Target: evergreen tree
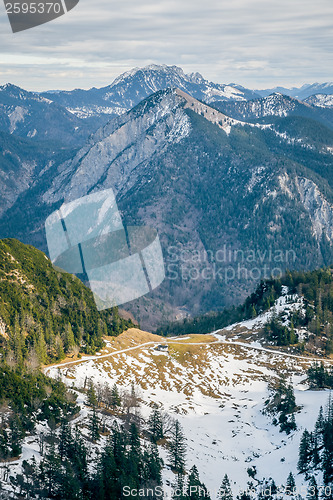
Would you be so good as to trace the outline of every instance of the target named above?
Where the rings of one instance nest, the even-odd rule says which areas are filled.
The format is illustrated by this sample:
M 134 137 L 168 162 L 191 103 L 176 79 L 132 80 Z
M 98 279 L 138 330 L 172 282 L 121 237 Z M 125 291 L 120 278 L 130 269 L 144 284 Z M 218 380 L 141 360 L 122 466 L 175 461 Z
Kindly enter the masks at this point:
M 173 486 L 173 492 L 172 499 L 175 500 L 188 500 L 188 498 L 186 492 L 185 476 L 181 473 L 177 474 L 176 482 Z
M 227 474 L 226 473 L 222 481 L 218 494 L 218 499 L 221 500 L 233 500 L 233 497 L 229 479 Z
M 143 470 L 143 482 L 146 484 L 152 485 L 156 487 L 162 485 L 162 474 L 163 460 L 159 456 L 157 445 L 152 443 L 149 448 L 144 449 Z
M 82 436 L 79 431 L 77 426 L 74 431 L 74 436 L 71 444 L 68 450 L 67 454 L 81 483 L 84 484 L 87 478 L 88 473 L 87 454 L 87 449 Z
M 10 437 L 9 444 L 11 452 L 10 452 L 12 457 L 18 457 L 22 452 L 22 442 L 24 437 L 24 433 L 22 427 L 22 425 L 17 415 L 11 420 L 10 425 Z
M 328 373 L 325 367 L 323 362 L 319 363 L 316 362 L 309 368 L 307 373 L 308 377 L 309 384 L 311 388 L 324 388 L 328 386 L 329 384 L 329 378 Z
M 0 431 L 0 458 L 1 460 L 5 460 L 10 456 L 9 441 L 8 434 L 5 428 L 1 428 Z
M 312 460 L 312 451 L 311 444 L 312 446 L 312 441 L 310 433 L 306 430 L 305 430 L 301 438 L 299 450 L 299 458 L 297 466 L 299 472 L 303 473 L 308 471 Z
M 46 495 L 47 497 L 56 498 L 59 492 L 59 473 L 61 470 L 61 461 L 59 457 L 56 452 L 55 444 L 52 440 L 44 459 L 40 465 L 41 483 L 45 489 Z
M 63 342 L 59 334 L 55 338 L 55 351 L 56 359 L 58 360 L 62 360 L 65 356 L 63 344 Z
M 24 459 L 22 463 L 23 487 L 21 493 L 22 497 L 24 492 L 27 499 L 31 497 L 33 498 L 37 496 L 35 495 L 40 492 L 39 489 L 40 488 L 39 484 L 39 480 L 37 467 L 35 457 L 33 457 L 30 463 L 25 460 Z
M 98 407 L 97 406 L 97 398 L 95 388 L 93 383 L 90 379 L 88 383 L 87 398 L 88 405 L 94 408 Z
M 333 401 L 330 394 L 326 413 L 326 417 L 324 425 L 323 438 L 323 454 L 322 461 L 324 485 L 328 485 L 333 482 Z
M 124 433 L 115 421 L 112 427 L 111 442 L 112 451 L 117 469 L 121 471 L 125 469 L 126 463 L 125 465 L 126 449 L 126 441 Z
M 275 425 L 280 424 L 280 431 L 288 434 L 297 428 L 294 413 L 297 409 L 293 387 L 291 383 L 287 385 L 285 378 L 281 378 L 277 386 L 271 386 L 270 389 L 272 395 L 265 403 L 265 413 L 270 413 L 279 416 L 274 418 L 273 423 Z
M 78 500 L 82 499 L 82 487 L 78 478 L 73 468 L 72 464 L 68 461 L 66 461 L 58 479 L 59 486 L 58 487 L 58 498 L 69 500 Z
M 171 465 L 175 472 L 182 475 L 185 471 L 186 441 L 180 422 L 177 420 L 175 420 L 171 434 L 171 440 L 170 440 L 168 453 Z
M 290 472 L 287 479 L 286 486 L 286 492 L 290 492 L 287 494 L 293 494 L 295 491 L 296 486 L 294 477 L 292 473 L 293 472 Z
M 277 494 L 277 487 L 274 480 L 270 477 L 269 480 L 265 480 L 260 488 L 260 490 L 258 496 L 258 500 L 273 500 L 277 497 L 274 496 Z
M 121 406 L 121 400 L 118 389 L 116 384 L 114 384 L 111 390 L 111 398 L 110 405 L 112 410 L 115 411 Z
M 16 314 L 13 328 L 12 329 L 12 333 L 10 337 L 10 345 L 14 353 L 15 358 L 17 366 L 21 367 L 23 362 L 24 350 L 24 337 L 21 328 L 18 314 Z
M 71 430 L 69 426 L 67 421 L 64 418 L 62 421 L 59 439 L 59 447 L 58 447 L 61 460 L 64 460 L 65 457 L 68 457 L 69 451 L 72 445 L 72 437 Z
M 210 500 L 210 496 L 206 487 L 200 480 L 198 470 L 195 464 L 190 470 L 187 483 L 187 488 L 186 492 L 189 499 L 199 500 L 203 498 Z
M 305 498 L 315 500 L 319 500 L 319 492 L 316 480 L 314 476 L 311 476 L 308 486 L 307 497 Z
M 321 405 L 319 413 L 315 426 L 314 434 L 316 439 L 317 444 L 319 449 L 321 449 L 323 445 L 323 436 L 325 424 L 324 414 L 323 412 L 323 408 Z
M 37 356 L 40 363 L 42 364 L 46 363 L 47 359 L 47 348 L 44 336 L 44 332 L 43 332 L 42 328 L 39 328 L 38 334 L 38 338 L 34 345 Z
M 142 461 L 140 441 L 138 430 L 136 425 L 133 422 L 130 426 L 129 433 L 128 447 L 129 447 L 126 459 L 127 466 L 126 467 L 126 475 L 132 478 L 133 481 L 132 486 L 138 488 L 140 484 L 142 477 Z
M 71 351 L 75 345 L 75 340 L 74 335 L 71 324 L 69 322 L 65 327 L 64 334 L 64 338 L 63 343 L 65 352 L 67 353 Z
M 155 407 L 151 413 L 148 420 L 148 429 L 151 435 L 151 440 L 155 443 L 164 437 L 163 434 L 163 425 L 161 412 L 159 411 L 157 407 Z
M 239 495 L 236 496 L 237 500 L 253 500 L 253 497 L 249 494 L 247 492 L 243 492 Z
M 112 310 L 112 323 L 114 334 L 117 335 L 121 332 L 121 327 L 119 315 L 118 307 L 113 307 Z
M 97 476 L 92 486 L 93 498 L 99 498 L 102 500 L 119 500 L 121 493 L 117 480 L 119 475 L 117 469 L 116 463 L 114 457 L 112 443 L 110 439 L 102 451 L 97 469 Z
M 311 466 L 316 469 L 320 465 L 321 461 L 320 447 L 318 443 L 318 440 L 316 432 L 312 433 L 310 433 L 312 444 L 311 442 L 312 455 L 312 459 Z
M 91 441 L 96 442 L 98 441 L 100 437 L 99 424 L 99 418 L 96 412 L 96 408 L 94 406 L 92 413 L 90 417 L 89 428 L 90 433 L 89 434 Z

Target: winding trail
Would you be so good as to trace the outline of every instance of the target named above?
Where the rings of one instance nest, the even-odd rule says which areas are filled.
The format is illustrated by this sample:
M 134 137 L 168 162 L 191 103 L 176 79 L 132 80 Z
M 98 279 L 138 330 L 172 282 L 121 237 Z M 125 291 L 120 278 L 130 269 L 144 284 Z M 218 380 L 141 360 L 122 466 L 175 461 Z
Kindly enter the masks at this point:
M 44 372 L 47 376 L 51 369 L 58 369 L 91 361 L 103 359 L 107 358 L 145 347 L 149 346 L 160 345 L 162 342 L 167 344 L 192 345 L 214 345 L 218 344 L 223 345 L 233 345 L 255 350 L 275 355 L 282 356 L 309 362 L 319 361 L 331 365 L 333 360 L 325 359 L 314 357 L 300 356 L 259 346 L 255 346 L 244 342 L 237 341 L 219 340 L 219 335 L 215 332 L 208 334 L 215 336 L 216 340 L 215 342 L 184 342 L 166 338 L 160 341 L 152 341 L 141 344 L 135 346 L 101 355 L 88 356 L 78 360 L 48 366 L 44 368 Z

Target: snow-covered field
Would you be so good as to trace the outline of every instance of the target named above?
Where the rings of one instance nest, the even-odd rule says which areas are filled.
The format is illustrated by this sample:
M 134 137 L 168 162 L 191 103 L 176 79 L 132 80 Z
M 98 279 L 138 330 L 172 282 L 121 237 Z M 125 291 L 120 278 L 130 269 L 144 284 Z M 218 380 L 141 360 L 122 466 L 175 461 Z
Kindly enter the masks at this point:
M 273 477 L 277 484 L 284 484 L 290 471 L 296 473 L 300 438 L 304 428 L 313 429 L 321 405 L 325 406 L 329 394 L 324 391 L 309 391 L 304 383 L 306 369 L 312 362 L 308 359 L 287 355 L 282 352 L 274 352 L 241 342 L 225 342 L 224 337 L 217 334 L 213 336 L 193 336 L 175 339 L 160 339 L 160 343 L 168 343 L 168 353 L 156 351 L 157 340 L 126 350 L 113 351 L 76 364 L 49 368 L 46 373 L 56 377 L 60 371 L 64 381 L 70 386 L 82 387 L 86 379 L 90 378 L 96 383 L 117 383 L 119 388 L 129 388 L 132 381 L 139 390 L 143 403 L 140 411 L 145 418 L 149 415 L 153 403 L 180 420 L 185 432 L 188 447 L 187 466 L 197 465 L 201 478 L 212 492 L 217 491 L 226 472 L 230 477 L 235 495 L 246 486 L 249 479 L 246 468 L 256 466 L 258 479 Z M 268 382 L 278 378 L 283 374 L 292 380 L 295 389 L 296 403 L 303 408 L 296 416 L 298 430 L 288 436 L 271 424 L 271 417 L 262 415 L 263 404 L 268 395 Z M 173 474 L 167 467 L 164 472 L 165 484 L 172 483 L 175 479 Z M 299 488 L 305 483 L 302 476 L 297 476 L 296 481 Z M 161 447 L 161 455 L 166 459 L 166 450 Z

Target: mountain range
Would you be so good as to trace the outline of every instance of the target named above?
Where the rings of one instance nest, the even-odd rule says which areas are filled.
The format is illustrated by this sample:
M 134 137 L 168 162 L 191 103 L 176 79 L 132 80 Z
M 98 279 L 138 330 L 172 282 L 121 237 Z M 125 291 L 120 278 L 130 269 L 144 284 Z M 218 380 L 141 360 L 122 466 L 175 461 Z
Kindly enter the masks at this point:
M 176 87 L 188 93 L 194 97 L 209 103 L 220 99 L 233 100 L 245 100 L 260 97 L 256 92 L 234 84 L 219 84 L 208 81 L 200 73 L 185 74 L 183 70 L 176 66 L 167 66 L 151 65 L 144 68 L 136 68 L 121 75 L 113 81 L 111 85 L 100 89 L 94 88 L 87 90 L 78 89 L 68 92 L 46 92 L 42 94 L 45 98 L 51 99 L 55 102 L 69 109 L 80 117 L 103 114 L 121 114 L 129 110 L 149 95 L 163 89 Z
M 287 88 L 283 87 L 277 87 L 269 89 L 258 90 L 254 91 L 260 95 L 260 96 L 265 97 L 273 93 L 278 92 L 288 96 L 296 98 L 300 100 L 305 100 L 311 96 L 316 95 L 332 95 L 333 91 L 333 82 L 327 82 L 325 83 L 320 83 L 306 84 L 300 87 Z
M 130 304 L 129 308 L 145 327 L 156 327 L 168 319 L 201 313 L 241 302 L 261 278 L 273 271 L 282 273 L 286 268 L 309 269 L 332 263 L 333 253 L 333 114 L 328 95 L 319 106 L 277 93 L 264 97 L 238 86 L 213 84 L 197 74 L 186 75 L 179 68 L 150 66 L 126 73 L 104 89 L 79 90 L 38 94 L 28 93 L 7 85 L 1 88 L 0 101 L 3 111 L 1 144 L 2 152 L 1 174 L 4 180 L 0 190 L 5 201 L 0 221 L 0 237 L 16 237 L 45 251 L 44 223 L 48 215 L 63 203 L 105 188 L 113 187 L 125 224 L 150 225 L 158 229 L 165 257 L 167 277 L 162 286 L 150 296 Z M 330 90 L 328 86 L 312 86 L 318 103 L 318 93 Z M 49 114 L 49 125 L 42 119 L 44 107 Z M 10 121 L 12 111 L 22 118 Z

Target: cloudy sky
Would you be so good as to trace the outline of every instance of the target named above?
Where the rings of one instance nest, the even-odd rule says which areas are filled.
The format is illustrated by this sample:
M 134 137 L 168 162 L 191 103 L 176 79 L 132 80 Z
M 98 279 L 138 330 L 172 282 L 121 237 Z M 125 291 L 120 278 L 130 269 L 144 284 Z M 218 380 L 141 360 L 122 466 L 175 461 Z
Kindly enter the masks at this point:
M 119 0 L 83 0 L 69 13 L 48 24 L 12 35 L 3 2 L 0 1 L 0 84 L 10 82 L 31 90 L 62 89 L 100 87 L 108 84 L 121 73 L 134 67 L 140 67 L 151 63 L 181 66 L 187 72 L 197 71 L 210 80 L 222 83 L 236 82 L 250 88 L 264 88 L 278 85 L 299 86 L 305 83 L 333 81 L 333 0 L 177 0 Z

